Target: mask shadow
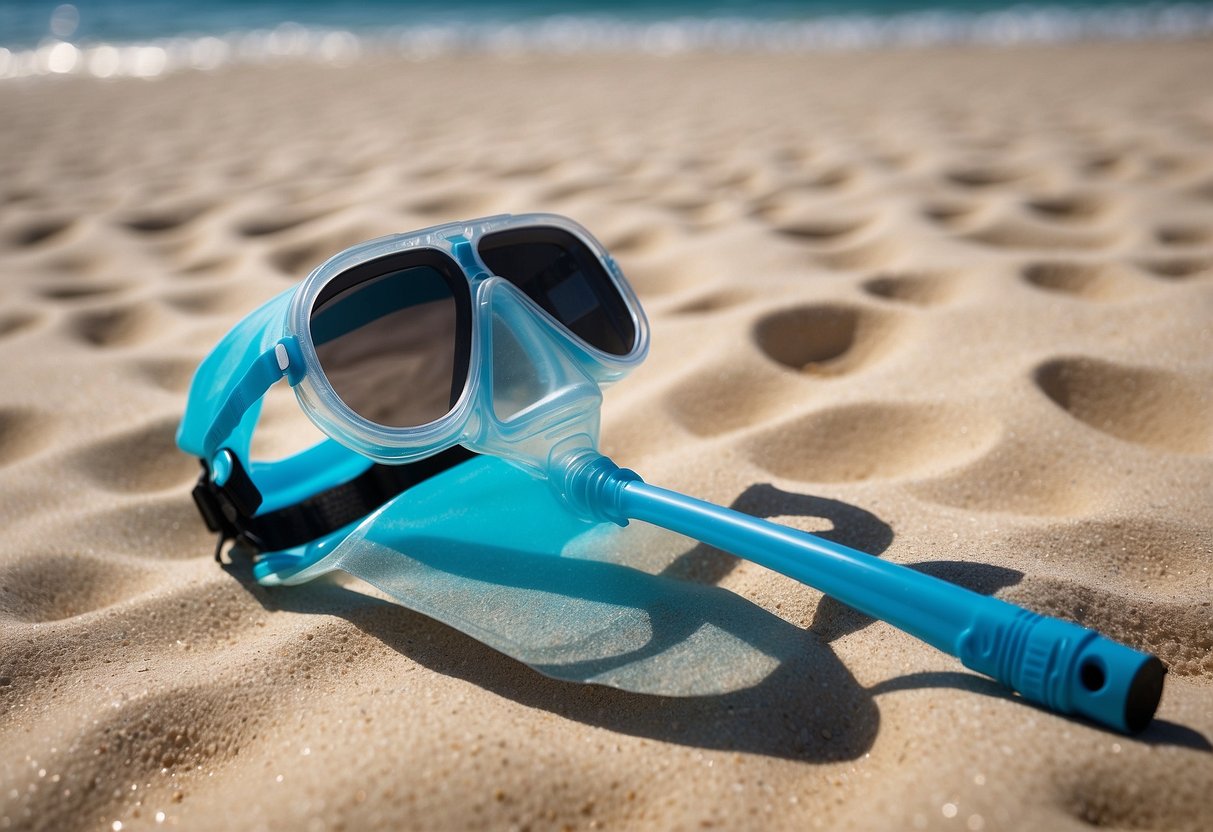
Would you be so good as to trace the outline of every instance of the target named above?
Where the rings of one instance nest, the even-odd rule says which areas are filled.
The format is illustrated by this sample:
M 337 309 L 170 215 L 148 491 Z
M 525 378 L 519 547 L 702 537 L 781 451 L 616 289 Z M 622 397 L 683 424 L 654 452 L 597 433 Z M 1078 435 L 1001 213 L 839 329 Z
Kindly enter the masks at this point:
M 948 687 L 1002 699 L 1014 695 L 986 678 L 964 672 L 908 674 L 864 689 L 828 645 L 830 641 L 868 626 L 873 620 L 828 597 L 822 597 L 807 631 L 716 585 L 735 568 L 737 558 L 700 544 L 685 550 L 656 575 L 618 564 L 578 558 L 539 556 L 516 549 L 479 545 L 476 553 L 444 549 L 440 539 L 409 552 L 428 569 L 440 571 L 454 582 L 469 581 L 490 591 L 535 591 L 574 603 L 583 601 L 641 614 L 649 624 L 641 641 L 612 643 L 610 628 L 582 633 L 586 656 L 559 655 L 545 663 L 542 646 L 502 652 L 468 634 L 475 626 L 450 626 L 421 613 L 329 581 L 267 591 L 253 582 L 242 558 L 229 567 L 266 608 L 340 616 L 408 658 L 436 672 L 464 680 L 525 705 L 621 733 L 707 749 L 737 751 L 816 762 L 856 759 L 870 748 L 880 727 L 876 695 L 914 688 Z M 833 524 L 819 535 L 879 555 L 893 542 L 892 528 L 868 511 L 839 501 L 787 492 L 767 484 L 755 484 L 733 501 L 732 508 L 761 517 L 818 517 Z M 982 564 L 937 561 L 911 566 L 986 594 L 1019 582 L 1022 572 Z M 721 690 L 700 695 L 663 695 L 670 676 L 724 679 Z M 726 650 L 705 661 L 703 651 L 681 649 L 706 630 L 726 634 Z M 638 669 L 656 684 L 646 683 L 654 692 L 637 692 L 583 681 L 617 681 Z M 739 687 L 735 660 L 743 664 L 756 656 L 769 660 L 757 682 Z M 1161 743 L 1195 745 L 1179 726 L 1151 728 Z M 507 654 L 522 652 L 527 663 Z

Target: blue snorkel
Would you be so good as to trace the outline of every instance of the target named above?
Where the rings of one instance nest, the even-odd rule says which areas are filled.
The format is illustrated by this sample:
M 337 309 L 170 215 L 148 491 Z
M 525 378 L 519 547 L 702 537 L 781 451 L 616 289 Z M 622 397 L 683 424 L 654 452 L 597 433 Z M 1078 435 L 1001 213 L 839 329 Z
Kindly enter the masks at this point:
M 828 540 L 651 485 L 602 456 L 589 453 L 569 459 L 560 475 L 582 509 L 620 524 L 636 519 L 675 531 L 768 568 L 813 587 L 859 611 L 884 621 L 961 660 L 966 667 L 994 678 L 1031 701 L 1061 713 L 1077 713 L 1122 732 L 1137 733 L 1149 725 L 1161 696 L 1166 667 L 1154 656 L 1129 648 L 1079 625 L 1038 614 Z
M 429 485 L 457 472 L 458 456 L 418 473 L 411 467 L 448 451 L 456 444 L 505 461 L 550 485 L 555 502 L 515 484 L 501 466 L 465 462 L 483 492 L 510 500 L 511 490 L 536 511 L 566 510 L 561 534 L 542 544 L 558 557 L 561 544 L 603 522 L 624 526 L 634 519 L 682 534 L 789 576 L 871 616 L 892 624 L 1053 711 L 1084 716 L 1121 732 L 1138 732 L 1150 723 L 1161 696 L 1165 667 L 1156 657 L 1115 642 L 1088 628 L 1037 614 L 836 543 L 645 483 L 636 473 L 617 466 L 597 450 L 603 386 L 638 364 L 647 350 L 647 328 L 629 287 L 605 252 L 595 250 L 636 315 L 632 350 L 610 356 L 588 346 L 513 284 L 485 269 L 471 242 L 487 228 L 516 228 L 535 221 L 585 234 L 575 223 L 546 216 L 497 218 L 427 230 L 405 239 L 386 238 L 342 253 L 317 269 L 301 287 L 272 300 L 235 328 L 198 370 L 178 438 L 179 446 L 202 459 L 205 471 L 194 497 L 212 529 L 232 537 L 273 531 L 264 518 L 276 512 L 297 512 L 298 503 L 320 500 L 322 510 L 308 510 L 310 532 L 282 539 L 290 546 L 263 545 L 255 575 L 263 584 L 299 583 L 340 567 L 392 592 L 391 553 L 354 568 L 343 543 L 354 527 L 366 540 L 375 537 L 376 508 L 388 516 L 396 505 L 409 507 L 410 487 L 432 476 L 420 505 L 433 514 L 442 495 Z M 328 281 L 413 246 L 442 251 L 463 270 L 469 284 L 469 380 L 446 418 L 396 433 L 347 413 L 326 380 L 309 332 L 309 315 Z M 245 464 L 261 398 L 270 385 L 284 378 L 296 389 L 302 406 L 315 423 L 335 438 L 284 462 Z M 425 540 L 427 517 L 401 511 L 402 522 L 417 540 Z M 376 474 L 373 459 L 405 473 Z M 442 534 L 458 536 L 458 526 L 448 522 Z M 388 478 L 384 487 L 352 485 Z

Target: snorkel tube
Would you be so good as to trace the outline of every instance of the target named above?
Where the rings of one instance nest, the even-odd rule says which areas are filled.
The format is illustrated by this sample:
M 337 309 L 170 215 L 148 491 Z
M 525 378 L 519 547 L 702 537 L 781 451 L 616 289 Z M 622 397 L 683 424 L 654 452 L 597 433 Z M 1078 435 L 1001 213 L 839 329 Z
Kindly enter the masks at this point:
M 601 389 L 579 366 L 578 356 L 549 334 L 552 328 L 510 290 L 488 295 L 483 335 L 496 359 L 481 393 L 482 431 L 466 444 L 475 450 L 500 456 L 546 478 L 567 506 L 583 518 L 625 525 L 635 519 L 685 535 L 798 580 L 870 616 L 888 622 L 1018 692 L 1023 698 L 1060 713 L 1081 715 L 1121 732 L 1136 733 L 1149 725 L 1161 696 L 1166 667 L 1155 656 L 1129 648 L 1079 625 L 1038 614 L 828 540 L 645 483 L 635 472 L 621 468 L 597 451 Z M 512 412 L 509 402 L 526 401 L 528 406 Z M 525 388 L 525 398 L 513 393 Z
M 566 500 L 577 510 L 624 525 L 630 520 L 639 520 L 677 532 L 766 567 L 811 586 L 865 614 L 884 621 L 961 660 L 965 666 L 1010 687 L 1026 699 L 1060 713 L 1079 714 L 1121 732 L 1138 733 L 1150 723 L 1162 694 L 1165 666 L 1155 656 L 1129 648 L 1079 625 L 1035 613 L 811 534 L 752 517 L 643 482 L 634 472 L 619 468 L 603 455 L 588 451 L 563 457 L 553 481 L 558 477 Z

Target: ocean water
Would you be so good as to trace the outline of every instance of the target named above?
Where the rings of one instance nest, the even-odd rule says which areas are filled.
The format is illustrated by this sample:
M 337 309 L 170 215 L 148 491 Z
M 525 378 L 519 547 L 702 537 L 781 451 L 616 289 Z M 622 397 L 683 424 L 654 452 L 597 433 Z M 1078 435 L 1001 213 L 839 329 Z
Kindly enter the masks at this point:
M 1014 3 L 995 0 L 799 0 L 705 0 L 579 0 L 466 0 L 459 2 L 380 0 L 346 3 L 317 0 L 83 0 L 70 4 L 29 0 L 0 0 L 0 78 L 61 73 L 112 75 L 154 75 L 181 69 L 207 69 L 234 61 L 302 59 L 344 64 L 370 53 L 398 53 L 420 60 L 457 50 L 517 52 L 640 51 L 666 55 L 691 50 L 833 50 L 893 46 L 908 47 L 960 42 L 1005 43 L 1204 36 L 1213 34 L 1213 2 L 1152 3 L 1090 0 Z

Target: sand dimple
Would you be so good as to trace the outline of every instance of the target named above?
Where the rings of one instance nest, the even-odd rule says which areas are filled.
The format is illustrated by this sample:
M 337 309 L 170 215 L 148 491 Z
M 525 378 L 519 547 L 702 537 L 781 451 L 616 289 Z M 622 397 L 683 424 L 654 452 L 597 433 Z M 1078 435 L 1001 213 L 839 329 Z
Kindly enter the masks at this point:
M 131 230 L 146 234 L 157 234 L 176 230 L 193 222 L 211 209 L 211 204 L 187 201 L 156 206 L 145 207 L 123 219 L 121 224 Z
M 109 560 L 86 556 L 46 554 L 24 558 L 7 567 L 0 567 L 0 616 L 27 622 L 44 622 L 62 620 L 107 607 L 138 593 L 146 582 L 146 576 L 138 569 Z
M 284 232 L 326 216 L 332 212 L 324 211 L 301 211 L 297 209 L 282 209 L 242 220 L 236 226 L 236 231 L 244 237 L 257 237 L 270 236 Z
M 743 304 L 755 298 L 755 294 L 746 290 L 732 289 L 723 289 L 713 291 L 677 305 L 669 310 L 669 314 L 678 315 L 703 315 L 726 310 Z
M 1103 500 L 1104 480 L 1095 469 L 1070 464 L 1064 457 L 1011 438 L 1005 438 L 993 445 L 989 452 L 958 470 L 928 481 L 914 484 L 910 489 L 918 498 L 970 512 L 999 513 L 1044 517 L 1071 517 L 1085 515 L 1099 507 Z
M 162 296 L 163 301 L 172 308 L 189 315 L 237 314 L 256 307 L 259 298 L 244 285 L 232 284 L 233 285 L 212 286 L 166 291 Z
M 8 465 L 34 453 L 49 443 L 54 433 L 53 420 L 48 414 L 28 409 L 6 407 L 0 409 L 0 466 Z
M 1140 264 L 1143 269 L 1159 277 L 1180 280 L 1200 276 L 1213 270 L 1213 258 L 1205 257 L 1156 257 L 1141 259 Z
M 162 334 L 161 322 L 154 304 L 147 302 L 78 311 L 69 320 L 70 331 L 79 339 L 90 346 L 105 348 L 131 346 Z
M 482 215 L 488 212 L 490 201 L 486 192 L 460 192 L 447 188 L 432 196 L 409 201 L 401 206 L 402 210 L 423 215 L 435 221 L 457 220 Z
M 82 282 L 57 283 L 39 288 L 38 292 L 41 296 L 53 301 L 67 302 L 105 297 L 122 292 L 127 286 L 123 284 L 117 284 Z
M 1143 596 L 1132 589 L 1104 588 L 1095 581 L 1082 581 L 1069 578 L 1032 578 L 1006 593 L 1006 598 L 1044 614 L 1074 621 L 1098 631 L 1113 639 L 1157 655 L 1175 675 L 1213 677 L 1213 607 Z
M 18 311 L 2 311 L 0 315 L 0 339 L 15 335 L 34 326 L 40 319 L 40 315 L 34 312 Z
M 862 283 L 863 290 L 869 294 L 887 300 L 921 306 L 930 306 L 946 302 L 954 293 L 954 282 L 945 274 L 919 273 L 892 273 L 879 275 Z
M 1111 207 L 1111 202 L 1106 198 L 1096 194 L 1086 193 L 1076 193 L 1063 196 L 1042 197 L 1028 200 L 1025 204 L 1029 211 L 1045 219 L 1080 222 L 1091 221 L 1104 215 Z
M 934 223 L 947 230 L 957 230 L 966 224 L 981 212 L 983 206 L 980 202 L 952 200 L 934 200 L 923 206 L 922 211 L 923 216 Z
M 966 234 L 965 238 L 973 242 L 998 248 L 1051 250 L 1060 249 L 1089 250 L 1105 248 L 1117 241 L 1115 232 L 1100 231 L 1075 228 L 1063 223 L 1047 223 L 1011 216 L 994 221 L 985 228 Z
M 15 247 L 31 247 L 50 242 L 63 236 L 74 225 L 75 219 L 68 217 L 39 217 L 24 221 L 8 232 L 7 237 L 10 244 Z
M 946 172 L 945 177 L 947 181 L 968 188 L 979 189 L 990 188 L 1006 185 L 1023 179 L 1026 174 L 1021 170 L 1011 167 L 995 165 L 974 165 L 965 167 L 958 167 Z
M 1038 366 L 1033 379 L 1044 394 L 1073 417 L 1096 429 L 1124 440 L 1164 450 L 1185 453 L 1206 453 L 1213 449 L 1213 422 L 1210 418 L 1210 392 L 1178 374 L 1156 369 L 1124 366 L 1098 359 L 1076 357 L 1055 359 Z
M 306 236 L 302 242 L 282 245 L 270 255 L 271 262 L 278 270 L 296 280 L 302 279 L 313 269 L 332 256 L 356 244 L 381 236 L 379 229 L 370 229 L 359 225 L 338 230 Z
M 1176 224 L 1171 224 L 1158 227 L 1155 231 L 1155 238 L 1164 245 L 1185 246 L 1193 246 L 1207 244 L 1213 241 L 1213 226 L 1207 226 Z
M 853 371 L 874 360 L 885 352 L 894 330 L 894 321 L 889 317 L 872 309 L 838 304 L 821 304 L 796 307 L 769 313 L 756 322 L 753 332 L 756 343 L 768 358 L 786 367 L 814 376 L 834 376 Z
M 155 387 L 174 393 L 182 393 L 187 391 L 194 374 L 198 368 L 201 359 L 192 357 L 160 357 L 135 360 L 129 364 L 135 377 L 145 380 Z
M 868 220 L 856 218 L 847 219 L 832 217 L 823 217 L 815 219 L 790 222 L 776 226 L 776 230 L 783 235 L 800 242 L 815 243 L 829 243 L 845 239 L 853 235 L 868 224 Z
M 1100 828 L 1124 830 L 1164 829 L 1169 830 L 1199 830 L 1207 826 L 1208 814 L 1207 798 L 1203 789 L 1176 790 L 1172 773 L 1144 764 L 1132 764 L 1120 757 L 1121 742 L 1112 742 L 1113 755 L 1103 755 L 1091 763 L 1059 774 L 1052 783 L 1062 810 L 1079 822 L 1082 828 Z
M 77 454 L 76 466 L 87 478 L 106 489 L 119 492 L 149 492 L 184 486 L 197 477 L 197 463 L 179 450 L 175 443 L 177 419 L 165 419 L 121 434 L 109 439 L 98 441 Z
M 1213 530 L 1201 527 L 1195 519 L 1183 523 L 1147 517 L 1135 518 L 1097 518 L 1051 523 L 1008 535 L 1007 547 L 1021 556 L 1047 560 L 1064 567 L 1072 566 L 1091 577 L 1092 581 L 1149 591 L 1161 588 L 1177 596 L 1202 594 L 1201 579 L 1213 566 Z
M 663 398 L 664 406 L 681 425 L 697 435 L 712 436 L 761 423 L 779 408 L 788 398 L 786 377 L 770 370 L 760 372 L 738 363 L 717 365 L 695 372 L 668 391 Z
M 1022 277 L 1029 285 L 1052 292 L 1074 296 L 1090 300 L 1112 300 L 1131 296 L 1141 291 L 1142 287 L 1126 269 L 1116 264 L 1058 260 L 1029 263 L 1022 269 Z
M 923 477 L 943 472 L 983 455 L 996 440 L 1001 430 L 996 421 L 968 408 L 927 404 L 896 404 L 872 403 L 843 406 L 822 410 L 769 429 L 749 443 L 746 449 L 752 462 L 775 475 L 808 482 L 849 482 L 878 479 Z

